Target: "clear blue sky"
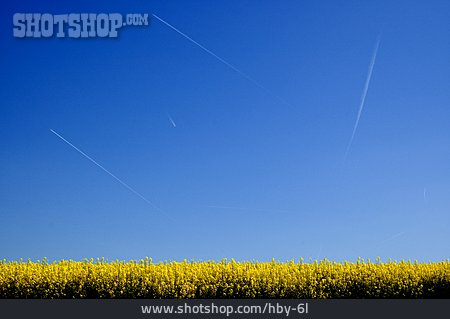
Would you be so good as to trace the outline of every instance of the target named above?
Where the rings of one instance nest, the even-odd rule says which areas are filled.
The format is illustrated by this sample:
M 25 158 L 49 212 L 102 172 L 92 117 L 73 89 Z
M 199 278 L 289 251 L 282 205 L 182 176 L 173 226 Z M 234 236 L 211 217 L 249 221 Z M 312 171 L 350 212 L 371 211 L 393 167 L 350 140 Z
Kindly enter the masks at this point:
M 22 1 L 2 5 L 0 25 L 1 49 L 0 164 L 0 259 L 105 257 L 111 259 L 135 259 L 151 256 L 154 260 L 217 259 L 224 257 L 248 260 L 328 258 L 337 261 L 363 258 L 438 260 L 449 258 L 450 226 L 450 3 L 446 1 L 193 1 L 78 1 L 73 3 Z M 15 12 L 64 13 L 155 13 L 269 89 L 272 96 L 157 20 L 151 18 L 149 27 L 122 27 L 119 38 L 71 39 L 14 39 L 12 17 Z M 383 27 L 383 33 L 360 123 L 346 161 L 344 155 L 355 122 L 376 39 Z M 50 132 L 51 127 L 171 216 L 164 216 Z M 273 94 L 289 102 L 283 105 Z

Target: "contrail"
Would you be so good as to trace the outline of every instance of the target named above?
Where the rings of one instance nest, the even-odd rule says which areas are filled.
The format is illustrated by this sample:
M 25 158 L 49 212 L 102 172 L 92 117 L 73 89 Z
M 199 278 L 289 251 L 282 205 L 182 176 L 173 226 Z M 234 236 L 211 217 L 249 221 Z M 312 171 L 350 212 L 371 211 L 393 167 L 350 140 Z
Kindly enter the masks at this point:
M 427 190 L 428 189 L 424 188 L 423 193 L 424 202 L 427 203 Z
M 167 116 L 169 120 L 173 126 L 174 127 L 176 127 L 176 124 L 172 118 L 168 113 Z
M 321 252 L 322 252 L 323 245 L 321 245 L 317 254 L 317 259 L 318 263 L 320 260 L 319 260 Z
M 405 234 L 405 232 L 401 231 L 403 232 L 398 233 L 383 240 L 378 243 L 378 245 L 380 245 L 384 243 L 392 240 Z
M 124 182 L 112 173 L 97 162 L 92 158 L 85 153 L 74 145 L 52 129 L 50 129 L 50 131 L 62 140 L 81 154 L 105 172 L 112 177 L 130 191 L 155 208 L 169 218 L 172 219 L 172 218 L 164 213 L 164 211 L 154 204 L 149 200 L 130 186 Z
M 355 134 L 357 130 L 362 112 L 364 107 L 365 101 L 367 94 L 372 75 L 373 70 L 379 46 L 381 39 L 381 32 L 377 39 L 374 51 L 369 66 L 368 74 L 366 80 L 362 94 L 359 108 L 356 121 L 354 125 L 353 131 L 349 142 L 346 151 L 344 159 L 345 158 L 346 159 L 351 148 Z
M 239 207 L 231 206 L 223 206 L 213 205 L 209 205 L 205 207 L 219 209 L 237 210 L 250 211 L 261 212 L 280 213 L 293 213 L 293 211 L 283 210 L 272 210 L 268 209 L 252 208 Z
M 193 43 L 212 56 L 245 78 L 264 91 L 277 99 L 281 102 L 291 107 L 293 106 L 272 92 L 257 81 L 230 63 L 213 52 L 184 33 L 155 14 L 151 15 L 167 26 Z

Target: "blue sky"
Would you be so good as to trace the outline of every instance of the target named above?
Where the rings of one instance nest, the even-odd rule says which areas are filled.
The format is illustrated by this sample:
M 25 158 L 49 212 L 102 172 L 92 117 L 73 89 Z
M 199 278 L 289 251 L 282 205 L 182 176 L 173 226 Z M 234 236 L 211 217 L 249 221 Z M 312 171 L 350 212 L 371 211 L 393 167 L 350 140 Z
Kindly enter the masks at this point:
M 28 1 L 4 4 L 0 14 L 1 57 L 0 156 L 0 257 L 12 260 L 20 258 L 78 259 L 103 256 L 110 259 L 137 259 L 149 256 L 155 260 L 210 259 L 231 258 L 249 260 L 328 258 L 337 261 L 364 258 L 440 260 L 450 257 L 450 128 L 450 44 L 449 1 L 141 1 L 80 1 L 70 4 Z M 260 83 L 272 93 L 267 92 L 152 17 L 148 26 L 120 28 L 119 38 L 69 39 L 19 39 L 12 36 L 12 17 L 15 12 L 64 13 L 155 13 Z M 375 43 L 382 29 L 383 33 L 362 115 L 350 152 L 344 162 L 345 151 L 352 132 Z M 49 131 L 51 127 L 165 212 L 169 218 L 141 199 Z

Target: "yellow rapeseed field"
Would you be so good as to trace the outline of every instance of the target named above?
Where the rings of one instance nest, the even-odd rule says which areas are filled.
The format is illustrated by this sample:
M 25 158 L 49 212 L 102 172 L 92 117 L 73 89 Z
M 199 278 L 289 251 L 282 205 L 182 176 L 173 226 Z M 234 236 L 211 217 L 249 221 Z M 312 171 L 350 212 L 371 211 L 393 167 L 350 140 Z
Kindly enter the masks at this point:
M 450 260 L 435 263 L 397 262 L 384 263 L 379 261 L 373 263 L 360 260 L 355 263 L 339 263 L 327 261 L 308 263 L 300 262 L 244 262 L 226 261 L 153 263 L 150 258 L 138 261 L 122 262 L 108 262 L 104 260 L 62 261 L 50 263 L 45 260 L 37 262 L 0 262 L 0 298 L 450 298 Z

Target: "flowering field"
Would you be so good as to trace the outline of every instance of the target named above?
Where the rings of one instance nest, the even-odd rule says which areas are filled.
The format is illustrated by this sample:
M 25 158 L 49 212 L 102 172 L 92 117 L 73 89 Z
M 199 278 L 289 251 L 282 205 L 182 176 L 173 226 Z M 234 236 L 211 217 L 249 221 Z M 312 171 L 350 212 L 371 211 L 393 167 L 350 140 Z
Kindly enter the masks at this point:
M 0 262 L 0 298 L 450 298 L 450 261 L 431 263 L 394 262 L 384 263 L 380 262 L 372 263 L 361 260 L 355 263 L 339 263 L 324 261 L 318 263 L 290 262 L 235 262 L 235 260 L 218 262 L 185 262 L 153 263 L 151 258 L 139 261 L 121 262 L 107 262 L 103 260 L 63 261 L 49 263 L 45 260 L 37 262 Z

